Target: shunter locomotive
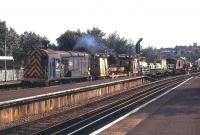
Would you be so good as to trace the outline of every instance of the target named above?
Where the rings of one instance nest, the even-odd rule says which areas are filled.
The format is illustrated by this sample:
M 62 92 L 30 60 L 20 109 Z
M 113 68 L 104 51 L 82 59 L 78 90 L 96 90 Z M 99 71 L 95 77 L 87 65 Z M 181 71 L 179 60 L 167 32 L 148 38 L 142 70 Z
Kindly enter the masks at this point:
M 50 85 L 54 83 L 63 83 L 75 81 L 81 81 L 86 80 L 92 78 L 97 78 L 104 77 L 108 76 L 108 67 L 107 56 L 102 54 L 98 54 L 90 55 L 84 52 L 70 51 L 56 51 L 49 49 L 36 49 L 29 51 L 27 54 L 25 66 L 24 71 L 24 78 L 22 82 L 24 85 L 31 84 L 45 84 L 46 86 Z
M 35 49 L 27 53 L 25 68 L 24 69 L 24 76 L 23 83 L 42 84 L 49 85 L 50 83 L 57 82 L 65 82 L 80 79 L 78 80 L 83 80 L 89 77 L 89 70 L 88 72 L 89 66 L 89 54 L 81 52 L 76 52 L 68 51 L 70 52 L 60 51 L 56 51 L 48 49 Z

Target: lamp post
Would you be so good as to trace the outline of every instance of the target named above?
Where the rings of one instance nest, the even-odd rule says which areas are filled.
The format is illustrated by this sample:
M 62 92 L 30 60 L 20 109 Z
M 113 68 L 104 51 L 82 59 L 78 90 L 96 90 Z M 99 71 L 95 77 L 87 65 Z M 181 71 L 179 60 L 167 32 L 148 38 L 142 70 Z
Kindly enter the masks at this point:
M 6 31 L 5 34 L 5 81 L 6 83 L 7 74 L 6 70 L 7 72 L 7 69 L 6 56 L 7 55 L 6 50 L 7 52 L 6 47 Z

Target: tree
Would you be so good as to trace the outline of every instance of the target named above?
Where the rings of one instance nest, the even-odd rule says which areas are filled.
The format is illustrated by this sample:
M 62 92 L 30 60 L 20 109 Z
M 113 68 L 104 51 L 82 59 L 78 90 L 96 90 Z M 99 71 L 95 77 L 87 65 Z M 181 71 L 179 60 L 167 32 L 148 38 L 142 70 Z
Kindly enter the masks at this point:
M 94 53 L 94 50 L 98 52 L 98 51 L 102 51 L 104 48 L 105 47 L 104 44 L 103 45 L 105 38 L 104 40 L 105 33 L 101 30 L 99 28 L 93 27 L 95 28 L 89 29 L 85 32 L 81 32 L 79 29 L 76 31 L 67 30 L 66 32 L 59 37 L 57 39 L 58 44 L 58 48 L 59 50 L 63 50 L 68 51 L 76 49 L 76 50 L 81 51 L 86 51 L 90 53 Z M 92 49 L 87 47 L 90 46 L 94 48 Z M 95 49 L 95 47 L 102 48 L 100 49 Z M 90 44 L 94 44 L 93 46 Z
M 56 39 L 58 44 L 58 50 L 67 51 L 73 50 L 73 49 L 77 42 L 80 37 L 83 37 L 81 36 L 85 33 L 83 33 L 79 30 L 75 31 L 67 30 L 64 34 L 60 34 L 62 35 Z
M 153 46 L 149 46 L 149 47 L 143 49 L 142 52 L 142 56 L 145 57 L 146 57 L 148 63 L 149 62 L 153 62 L 157 59 L 159 58 L 158 50 L 157 49 L 152 47 Z
M 124 36 L 122 39 L 117 32 L 115 32 L 111 34 L 107 37 L 105 44 L 109 49 L 110 51 L 110 53 L 121 54 L 125 54 L 134 55 L 135 53 L 134 49 L 135 47 L 132 41 L 130 40 L 125 39 Z
M 95 27 L 91 29 L 88 29 L 86 33 L 85 33 L 80 37 L 78 38 L 78 42 L 77 40 L 75 47 L 74 45 L 74 50 L 80 51 L 84 51 L 90 53 L 90 54 L 99 53 L 105 52 L 106 48 L 104 44 L 105 38 L 105 33 L 103 31 L 98 28 Z
M 49 43 L 48 48 L 54 50 L 58 50 L 58 47 L 53 43 Z
M 6 23 L 4 21 L 0 21 L 0 55 L 4 55 L 4 49 L 5 41 L 6 27 Z
M 29 50 L 31 50 L 35 48 L 41 48 L 46 49 L 52 47 L 53 49 L 53 45 L 49 43 L 51 42 L 45 37 L 39 36 L 41 35 L 34 33 L 36 32 L 29 32 L 25 31 L 21 36 L 20 34 L 21 43 L 20 47 L 15 50 L 14 56 L 18 61 L 20 63 L 22 62 L 23 63 L 25 56 Z
M 96 27 L 94 27 L 90 30 L 89 28 L 86 33 L 89 35 L 93 36 L 94 38 L 95 36 L 95 40 L 96 39 L 98 43 L 103 43 L 105 35 L 107 34 L 103 32 L 103 31 Z
M 21 36 L 21 42 L 22 48 L 25 49 L 23 50 L 27 52 L 27 51 L 32 49 L 35 48 L 48 48 L 50 42 L 46 37 L 42 37 L 34 32 L 26 32 L 28 31 L 24 32 Z
M 11 28 L 7 31 L 6 35 L 6 39 L 7 51 L 7 55 L 13 55 L 13 52 L 17 49 L 21 47 L 20 41 L 20 37 L 13 28 Z
M 110 63 L 114 64 L 117 63 L 118 60 L 117 55 L 120 54 L 134 55 L 135 53 L 135 45 L 134 45 L 132 40 L 127 40 L 127 39 L 122 37 L 121 39 L 120 35 L 116 32 L 112 33 L 106 38 L 105 43 L 106 46 L 109 54 L 112 56 L 110 57 L 109 58 Z
M 0 48 L 1 52 L 0 50 L 0 55 L 6 55 L 4 54 L 5 52 L 5 40 L 6 42 L 6 51 L 7 49 L 6 54 L 9 55 L 13 55 L 13 53 L 15 50 L 16 49 L 20 47 L 20 37 L 13 28 L 10 28 L 8 29 L 5 22 L 0 22 Z

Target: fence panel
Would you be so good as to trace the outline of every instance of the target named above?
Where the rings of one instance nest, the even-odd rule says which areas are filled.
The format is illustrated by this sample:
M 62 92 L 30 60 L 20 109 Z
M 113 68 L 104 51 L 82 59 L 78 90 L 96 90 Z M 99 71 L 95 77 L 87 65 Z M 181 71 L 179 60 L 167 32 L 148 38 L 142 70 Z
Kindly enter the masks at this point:
M 22 80 L 23 78 L 23 70 L 21 69 L 13 69 L 15 70 L 10 69 L 8 70 L 6 70 L 6 81 L 18 80 Z M 5 81 L 5 70 L 0 70 L 0 81 Z

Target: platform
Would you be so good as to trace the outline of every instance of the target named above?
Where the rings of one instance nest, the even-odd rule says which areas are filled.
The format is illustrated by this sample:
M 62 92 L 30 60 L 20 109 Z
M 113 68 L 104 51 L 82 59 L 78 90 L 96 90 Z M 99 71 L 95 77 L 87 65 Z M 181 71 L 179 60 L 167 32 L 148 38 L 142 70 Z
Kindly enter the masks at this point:
M 63 95 L 67 93 L 83 91 L 86 89 L 88 90 L 92 88 L 94 89 L 95 88 L 106 86 L 111 86 L 115 84 L 124 84 L 121 82 L 127 82 L 139 80 L 142 82 L 144 78 L 143 76 L 139 77 L 134 77 L 136 78 L 128 77 L 112 79 L 108 79 L 100 80 L 90 81 L 79 83 L 75 83 L 59 85 L 48 87 L 43 87 L 31 88 L 16 90 L 0 91 L 0 95 L 4 95 L 2 96 L 0 96 L 0 106 L 5 105 L 12 103 L 16 104 L 17 103 L 23 101 L 24 104 L 26 100 L 27 101 L 31 101 L 37 99 L 42 99 L 47 97 L 51 97 L 57 95 Z M 138 84 L 139 86 L 139 83 Z
M 19 84 L 22 82 L 20 81 L 15 80 L 13 81 L 5 81 L 7 82 L 3 81 L 0 81 L 0 86 L 4 85 L 8 85 Z
M 199 135 L 200 131 L 200 77 L 193 77 L 192 79 L 186 82 L 179 87 L 173 90 L 167 94 L 153 102 L 136 112 L 130 115 L 118 122 L 110 126 L 107 125 L 106 129 L 99 133 L 101 135 L 109 135 L 113 134 L 118 135 L 126 135 L 124 134 L 131 135 Z
M 16 89 L 20 88 L 21 84 L 21 81 L 19 80 L 14 80 L 10 81 L 6 81 L 6 82 L 4 81 L 0 81 L 0 91 L 16 90 Z

